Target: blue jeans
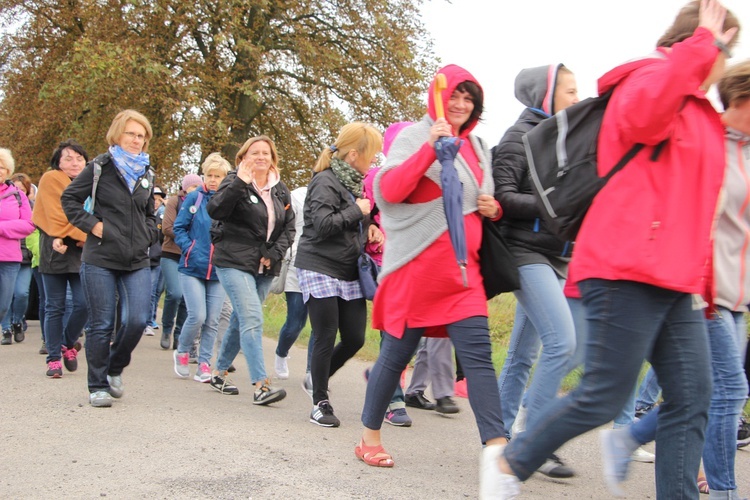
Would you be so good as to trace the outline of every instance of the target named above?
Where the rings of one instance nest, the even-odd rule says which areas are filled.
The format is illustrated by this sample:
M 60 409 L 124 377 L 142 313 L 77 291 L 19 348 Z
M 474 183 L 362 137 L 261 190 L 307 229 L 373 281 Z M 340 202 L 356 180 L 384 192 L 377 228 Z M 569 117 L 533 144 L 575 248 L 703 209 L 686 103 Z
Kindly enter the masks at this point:
M 72 347 L 80 337 L 88 318 L 87 301 L 79 275 L 74 273 L 54 274 L 41 273 L 46 298 L 45 309 L 45 337 L 48 351 L 47 362 L 60 360 L 62 356 L 61 349 L 63 345 L 68 348 Z M 72 298 L 72 308 L 66 320 L 67 287 L 70 287 Z
M 9 329 L 11 324 L 17 324 L 22 323 L 28 305 L 29 297 L 30 285 L 32 274 L 31 265 L 21 265 L 18 272 L 15 282 L 11 304 L 5 316 L 2 321 L 2 329 L 5 330 Z
M 20 269 L 20 263 L 16 262 L 0 262 L 0 322 L 5 321 L 5 317 L 9 312 L 13 297 L 17 275 Z
M 150 271 L 148 267 L 132 271 L 121 271 L 104 268 L 82 262 L 80 274 L 89 310 L 89 328 L 87 332 L 85 346 L 88 369 L 88 387 L 90 392 L 108 389 L 107 375 L 120 375 L 131 359 L 131 355 L 141 338 L 147 322 L 150 309 L 150 294 L 143 292 L 151 289 Z M 120 328 L 115 335 L 114 343 L 110 346 L 110 341 L 114 332 L 117 303 L 116 292 L 118 292 L 122 315 Z
M 579 283 L 587 313 L 589 332 L 583 376 L 579 386 L 566 396 L 550 405 L 539 420 L 512 441 L 505 450 L 505 457 L 518 479 L 525 480 L 542 465 L 549 455 L 569 440 L 610 421 L 622 408 L 637 380 L 644 358 L 649 359 L 661 381 L 664 394 L 659 420 L 659 434 L 657 438 L 656 487 L 658 498 L 699 498 L 696 481 L 705 435 L 711 389 L 707 334 L 702 311 L 693 309 L 692 295 L 635 282 L 588 279 Z
M 507 356 L 498 380 L 503 415 L 506 427 L 512 426 L 533 364 L 541 341 L 542 351 L 526 399 L 526 406 L 528 410 L 528 425 L 537 419 L 546 405 L 555 398 L 563 378 L 568 373 L 569 360 L 574 356 L 576 332 L 571 312 L 562 290 L 564 283 L 549 265 L 542 264 L 519 266 L 520 290 L 514 292 L 518 302 Z
M 475 316 L 447 325 L 448 334 L 453 342 L 458 358 L 465 373 L 468 386 L 469 399 L 479 431 L 482 444 L 494 438 L 505 437 L 506 433 L 500 411 L 499 393 L 491 357 L 491 348 L 487 317 Z M 387 333 L 383 335 L 379 357 L 371 371 L 366 391 L 366 397 L 361 419 L 364 426 L 373 430 L 381 429 L 384 415 L 396 388 L 400 382 L 401 374 L 411 359 L 424 332 L 424 328 L 407 328 L 400 339 Z
M 177 261 L 167 258 L 162 258 L 160 266 L 162 270 L 162 274 L 164 278 L 166 291 L 162 314 L 162 330 L 163 334 L 171 334 L 174 328 L 174 337 L 178 338 L 183 324 L 187 316 L 187 311 L 183 296 L 182 287 L 179 276 L 180 274 L 178 270 L 179 264 Z
M 182 274 L 180 275 L 184 296 L 187 306 L 188 315 L 179 337 L 178 353 L 189 353 L 199 332 L 201 333 L 198 362 L 210 364 L 213 353 L 214 342 L 217 335 L 219 318 L 225 297 L 225 293 L 221 283 L 216 280 L 206 280 Z
M 740 358 L 736 323 L 730 311 L 720 307 L 721 314 L 716 314 L 707 321 L 711 360 L 713 386 L 703 457 L 704 468 L 711 492 L 720 492 L 736 490 L 735 473 L 735 460 L 737 436 L 737 423 L 742 411 L 748 391 L 748 386 L 743 367 L 744 358 Z
M 287 308 L 286 320 L 279 333 L 279 337 L 276 351 L 276 355 L 283 358 L 288 356 L 289 350 L 296 340 L 307 321 L 307 307 L 303 300 L 302 292 L 285 292 Z
M 736 323 L 731 311 L 719 307 L 720 314 L 713 314 L 711 319 L 706 320 L 710 350 L 713 387 L 708 415 L 705 444 L 703 450 L 703 462 L 706 476 L 712 496 L 719 498 L 722 494 L 736 490 L 735 469 L 737 422 L 743 407 L 748 387 L 739 353 Z M 640 445 L 653 441 L 657 435 L 657 425 L 661 407 L 657 407 L 648 414 L 631 428 L 631 435 Z M 731 499 L 731 494 L 726 494 L 726 498 Z
M 262 304 L 269 291 L 274 276 L 262 275 L 255 276 L 250 273 L 235 269 L 216 267 L 217 275 L 232 303 L 233 311 L 228 328 L 224 335 L 216 366 L 219 371 L 227 370 L 239 352 L 241 346 L 247 362 L 252 384 L 263 382 L 267 377 L 264 363 L 262 342 L 263 324 L 263 315 Z
M 574 355 L 571 359 L 568 366 L 567 373 L 569 373 L 584 363 L 585 357 L 586 345 L 588 338 L 588 326 L 586 320 L 585 307 L 581 298 L 569 298 L 568 296 L 567 300 L 573 318 L 576 331 L 576 347 Z M 621 428 L 632 424 L 634 420 L 634 410 L 636 387 L 634 386 L 630 396 L 621 410 L 614 418 L 614 428 Z
M 161 266 L 151 267 L 151 286 L 152 284 L 151 293 L 152 293 L 151 300 L 151 314 L 149 318 L 149 322 L 156 322 L 157 312 L 159 299 L 164 289 L 165 283 L 161 268 Z
M 37 286 L 39 297 L 38 315 L 40 327 L 42 335 L 42 341 L 46 343 L 46 339 L 44 334 L 45 330 L 44 326 L 46 309 L 45 300 L 46 302 L 46 296 L 44 292 L 44 288 L 43 281 L 41 275 L 38 270 L 40 268 L 36 267 L 32 269 L 32 274 Z
M 653 407 L 656 403 L 661 393 L 661 389 L 658 383 L 658 378 L 652 366 L 647 372 L 639 388 L 636 403 L 636 409 L 643 409 Z

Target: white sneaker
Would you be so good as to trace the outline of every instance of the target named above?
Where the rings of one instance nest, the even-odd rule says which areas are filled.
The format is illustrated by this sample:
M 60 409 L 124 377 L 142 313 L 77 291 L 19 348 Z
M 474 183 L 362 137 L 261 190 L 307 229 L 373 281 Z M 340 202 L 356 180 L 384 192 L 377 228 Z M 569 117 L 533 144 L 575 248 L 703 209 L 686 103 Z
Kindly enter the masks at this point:
M 148 326 L 144 329 L 143 334 L 145 336 L 155 336 L 155 333 L 153 329 L 149 326 Z
M 520 493 L 520 488 L 518 479 L 514 475 L 502 473 L 499 467 L 499 459 L 503 453 L 505 445 L 488 445 L 483 449 L 480 461 L 480 488 L 479 496 L 480 500 L 507 500 L 516 498 Z
M 202 362 L 204 363 L 200 363 L 195 375 L 194 380 L 201 383 L 209 383 L 212 377 L 212 373 L 208 363 Z
M 526 430 L 527 414 L 527 408 L 523 406 L 520 406 L 518 412 L 511 428 L 511 433 L 514 438 Z
M 643 463 L 653 463 L 655 460 L 655 455 L 645 450 L 642 447 L 638 447 L 631 455 L 631 460 Z
M 281 357 L 277 355 L 275 357 L 275 369 L 276 375 L 278 379 L 285 380 L 289 378 L 289 374 L 288 361 L 289 357 Z

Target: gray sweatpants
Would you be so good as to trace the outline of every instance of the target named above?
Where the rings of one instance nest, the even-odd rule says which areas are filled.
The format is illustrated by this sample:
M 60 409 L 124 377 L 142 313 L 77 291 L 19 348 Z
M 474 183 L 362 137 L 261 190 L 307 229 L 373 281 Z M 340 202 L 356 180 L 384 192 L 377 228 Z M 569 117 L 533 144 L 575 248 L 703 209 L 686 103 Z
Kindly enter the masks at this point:
M 431 380 L 432 383 L 432 396 L 437 399 L 454 395 L 454 374 L 452 344 L 450 338 L 423 337 L 420 342 L 416 355 L 412 377 L 406 395 L 413 394 L 418 391 L 424 391 Z

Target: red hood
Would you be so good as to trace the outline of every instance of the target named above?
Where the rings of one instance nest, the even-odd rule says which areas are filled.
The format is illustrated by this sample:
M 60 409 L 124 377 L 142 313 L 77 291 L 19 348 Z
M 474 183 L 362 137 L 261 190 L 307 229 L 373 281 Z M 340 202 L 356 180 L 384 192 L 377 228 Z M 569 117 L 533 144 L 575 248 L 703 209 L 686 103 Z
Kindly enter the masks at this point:
M 652 63 L 656 60 L 663 59 L 667 56 L 660 50 L 658 50 L 645 57 L 629 61 L 611 70 L 598 79 L 598 94 L 601 96 L 618 84 L 628 76 L 635 70 Z
M 449 99 L 456 87 L 461 83 L 466 81 L 470 81 L 481 87 L 479 83 L 472 74 L 463 68 L 456 65 L 450 64 L 437 71 L 437 74 L 441 73 L 446 76 L 447 83 L 447 87 L 442 93 L 442 98 L 444 109 L 447 109 Z M 437 117 L 436 114 L 433 89 L 435 82 L 434 77 L 429 87 L 428 102 L 428 114 L 435 121 Z M 459 136 L 466 137 L 473 129 L 479 120 L 473 120 Z

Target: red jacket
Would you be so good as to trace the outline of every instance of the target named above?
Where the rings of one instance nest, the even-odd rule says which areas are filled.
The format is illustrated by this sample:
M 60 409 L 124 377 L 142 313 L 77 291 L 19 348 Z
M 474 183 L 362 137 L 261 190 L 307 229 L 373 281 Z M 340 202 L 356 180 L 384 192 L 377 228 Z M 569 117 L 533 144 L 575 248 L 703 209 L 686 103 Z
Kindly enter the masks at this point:
M 604 175 L 636 142 L 648 145 L 623 170 L 615 175 L 596 197 L 581 227 L 570 268 L 570 278 L 575 282 L 590 278 L 635 281 L 685 293 L 701 293 L 711 250 L 710 235 L 725 166 L 723 128 L 718 114 L 699 88 L 708 76 L 719 51 L 710 32 L 704 28 L 698 28 L 691 37 L 663 52 L 664 57 L 629 63 L 614 69 L 599 79 L 599 93 L 616 86 L 604 117 L 599 137 L 598 164 L 599 174 Z M 656 162 L 651 160 L 654 147 L 667 140 Z

